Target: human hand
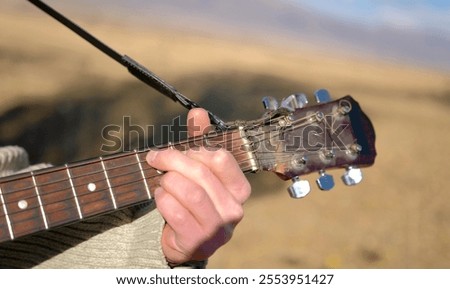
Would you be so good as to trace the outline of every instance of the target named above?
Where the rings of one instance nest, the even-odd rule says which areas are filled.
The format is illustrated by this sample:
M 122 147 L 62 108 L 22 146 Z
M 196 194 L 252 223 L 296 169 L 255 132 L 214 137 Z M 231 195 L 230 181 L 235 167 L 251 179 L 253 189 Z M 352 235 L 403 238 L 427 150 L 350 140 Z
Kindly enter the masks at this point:
M 167 260 L 171 264 L 179 264 L 193 260 L 204 260 L 211 256 L 216 250 L 230 240 L 234 228 L 243 217 L 243 204 L 250 195 L 251 189 L 247 180 L 233 156 L 227 150 L 209 150 L 205 148 L 198 148 L 184 152 L 169 149 L 158 151 L 150 151 L 147 156 L 147 162 L 153 167 L 166 173 L 160 178 L 160 186 L 153 192 L 157 207 L 167 223 L 163 230 L 162 239 L 162 248 Z M 208 114 L 204 109 L 192 109 L 188 115 L 188 130 L 190 136 L 198 136 L 210 126 Z

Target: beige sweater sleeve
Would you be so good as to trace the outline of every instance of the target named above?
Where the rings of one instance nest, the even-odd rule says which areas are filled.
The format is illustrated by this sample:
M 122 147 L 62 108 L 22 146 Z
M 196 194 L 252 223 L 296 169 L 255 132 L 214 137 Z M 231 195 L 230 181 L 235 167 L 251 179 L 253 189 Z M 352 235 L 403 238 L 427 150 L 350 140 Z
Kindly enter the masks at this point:
M 0 268 L 169 268 L 162 252 L 160 242 L 162 229 L 164 222 L 157 210 L 149 208 L 149 212 L 138 218 L 134 216 L 135 209 L 128 209 L 95 218 L 72 225 L 21 238 L 17 240 L 0 244 Z
M 53 246 L 58 247 L 58 243 L 64 242 L 69 245 L 74 239 L 83 240 L 73 246 L 69 246 L 64 252 L 57 254 L 34 267 L 37 268 L 169 268 L 161 249 L 161 233 L 164 225 L 164 221 L 157 210 L 151 207 L 148 212 L 139 218 L 135 219 L 132 209 L 125 210 L 112 214 L 102 216 L 64 228 L 59 229 L 49 234 L 53 234 L 55 242 Z
M 164 221 L 152 202 L 143 206 L 135 207 L 123 210 L 110 214 L 93 218 L 79 223 L 29 236 L 0 244 L 0 268 L 169 268 L 162 251 L 160 242 Z M 24 150 L 17 147 L 5 147 L 0 149 L 0 176 L 9 174 L 28 168 L 28 159 Z M 36 169 L 47 165 L 39 165 L 32 169 Z

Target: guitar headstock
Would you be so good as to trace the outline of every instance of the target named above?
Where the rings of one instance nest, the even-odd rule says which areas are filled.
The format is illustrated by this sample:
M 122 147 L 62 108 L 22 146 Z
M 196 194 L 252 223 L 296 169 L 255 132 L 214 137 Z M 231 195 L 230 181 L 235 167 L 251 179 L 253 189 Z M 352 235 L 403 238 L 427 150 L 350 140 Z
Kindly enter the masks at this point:
M 362 179 L 362 174 L 360 168 L 372 165 L 376 157 L 375 142 L 375 134 L 372 124 L 357 102 L 350 95 L 333 101 L 326 90 L 320 90 L 315 93 L 316 101 L 315 105 L 309 105 L 306 96 L 302 94 L 294 94 L 284 99 L 279 108 L 276 100 L 270 97 L 264 97 L 263 103 L 267 111 L 264 117 L 257 123 L 246 127 L 246 135 L 253 145 L 254 153 L 260 169 L 276 173 L 279 177 L 285 180 L 292 179 L 293 183 L 289 188 L 290 195 L 295 198 L 305 197 L 310 191 L 310 184 L 305 180 L 301 180 L 300 176 L 317 171 L 319 175 L 316 183 L 321 190 L 331 190 L 334 186 L 333 177 L 325 172 L 327 169 L 340 168 L 345 170 L 341 180 L 347 185 L 357 185 Z

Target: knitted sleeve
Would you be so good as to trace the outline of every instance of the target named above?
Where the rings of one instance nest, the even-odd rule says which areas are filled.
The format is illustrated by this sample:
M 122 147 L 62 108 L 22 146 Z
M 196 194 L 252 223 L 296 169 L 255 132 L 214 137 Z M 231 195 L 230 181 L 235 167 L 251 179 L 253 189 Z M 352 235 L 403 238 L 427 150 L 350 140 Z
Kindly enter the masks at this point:
M 71 225 L 20 238 L 13 241 L 5 242 L 0 244 L 0 268 L 169 268 L 163 254 L 160 242 L 164 220 L 156 209 L 152 201 L 145 205 L 137 206 L 94 218 Z M 19 147 L 2 147 L 0 151 L 0 177 L 20 171 L 42 168 L 49 166 L 45 164 L 29 167 L 28 158 L 25 151 Z

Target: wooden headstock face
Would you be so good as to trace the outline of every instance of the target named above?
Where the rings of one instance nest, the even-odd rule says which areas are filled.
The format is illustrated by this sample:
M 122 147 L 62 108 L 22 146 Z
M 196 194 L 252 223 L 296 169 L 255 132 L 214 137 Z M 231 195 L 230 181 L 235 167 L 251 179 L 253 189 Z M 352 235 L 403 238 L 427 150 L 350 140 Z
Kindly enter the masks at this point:
M 320 176 L 318 180 L 319 189 L 329 190 L 334 184 L 332 180 L 324 171 L 333 168 L 346 168 L 347 172 L 343 179 L 347 185 L 353 185 L 360 181 L 358 173 L 349 174 L 348 168 L 371 166 L 376 158 L 375 141 L 375 132 L 369 119 L 364 113 L 357 102 L 350 95 L 337 100 L 294 109 L 281 108 L 272 112 L 265 125 L 247 132 L 254 145 L 255 154 L 261 169 L 274 172 L 283 180 L 292 179 L 298 182 L 298 177 L 313 172 L 319 172 Z

